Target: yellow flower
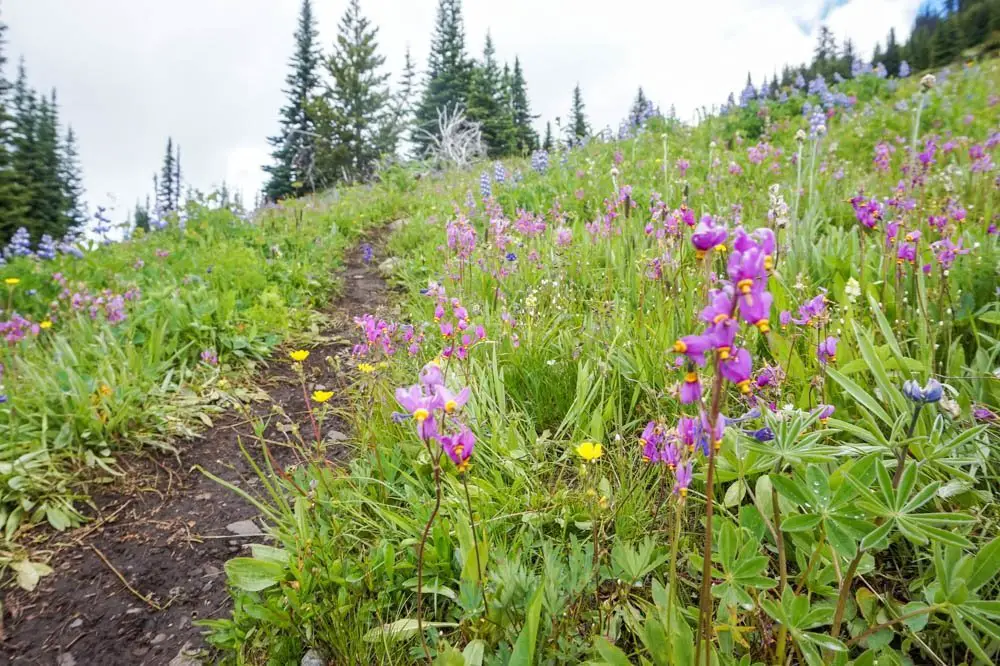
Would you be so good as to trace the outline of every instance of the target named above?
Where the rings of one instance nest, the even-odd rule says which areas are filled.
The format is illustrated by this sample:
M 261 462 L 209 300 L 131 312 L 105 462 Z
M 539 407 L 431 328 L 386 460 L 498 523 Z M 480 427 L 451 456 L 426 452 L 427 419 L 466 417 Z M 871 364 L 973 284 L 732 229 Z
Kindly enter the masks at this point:
M 112 395 L 113 391 L 111 387 L 106 384 L 101 384 L 99 388 L 99 393 L 104 396 L 108 396 Z
M 388 362 L 386 361 L 382 361 L 378 363 L 376 367 L 379 368 L 384 368 L 388 367 Z
M 308 357 L 310 352 L 305 350 L 296 350 L 289 353 L 292 360 L 296 362 L 301 362 L 305 361 Z
M 587 462 L 592 462 L 602 457 L 603 449 L 601 444 L 588 441 L 586 441 L 577 446 L 575 450 L 577 454 Z
M 19 284 L 20 283 L 20 279 L 15 277 L 9 277 L 4 280 L 7 285 L 10 286 L 15 286 Z
M 318 390 L 313 392 L 312 397 L 313 401 L 320 403 L 325 403 L 333 397 L 333 391 L 322 391 Z
M 359 371 L 365 374 L 370 374 L 375 372 L 376 368 L 374 365 L 367 363 L 359 363 L 357 367 Z
M 50 329 L 53 325 L 51 321 L 49 320 L 43 320 L 39 325 L 41 329 L 46 330 Z

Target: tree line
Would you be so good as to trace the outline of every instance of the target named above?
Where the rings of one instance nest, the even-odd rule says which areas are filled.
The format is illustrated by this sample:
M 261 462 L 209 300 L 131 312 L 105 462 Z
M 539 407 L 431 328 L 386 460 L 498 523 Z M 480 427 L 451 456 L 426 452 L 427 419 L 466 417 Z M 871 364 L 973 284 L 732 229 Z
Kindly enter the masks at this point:
M 872 67 L 883 66 L 887 76 L 906 76 L 910 73 L 951 64 L 970 50 L 993 51 L 1000 49 L 1000 0 L 945 0 L 942 8 L 936 9 L 928 3 L 919 9 L 908 39 L 899 41 L 894 28 L 890 29 L 884 44 L 876 42 L 870 63 Z M 811 79 L 819 76 L 848 78 L 858 73 L 857 65 L 862 60 L 854 43 L 848 37 L 838 46 L 834 33 L 826 26 L 821 26 L 811 62 L 795 67 L 785 65 L 779 77 L 776 72 L 771 81 L 764 79 L 764 85 L 770 90 L 792 85 L 800 77 Z
M 268 175 L 263 195 L 269 200 L 301 195 L 336 183 L 362 181 L 372 177 L 381 158 L 409 151 L 421 158 L 439 130 L 439 113 L 462 112 L 467 120 L 479 124 L 487 157 L 526 155 L 540 146 L 550 150 L 554 143 L 550 122 L 542 141 L 535 130 L 524 72 L 519 58 L 500 64 L 491 34 L 487 33 L 481 58 L 475 59 L 467 54 L 461 0 L 439 0 L 429 55 L 422 80 L 418 80 L 415 62 L 407 49 L 402 72 L 393 92 L 377 42 L 378 30 L 362 14 L 358 0 L 351 0 L 339 24 L 333 50 L 325 55 L 317 45 L 318 33 L 311 0 L 302 0 L 295 38 L 296 44 L 285 85 L 286 102 L 280 113 L 280 132 L 268 140 L 272 148 L 272 162 L 263 168 Z M 568 141 L 583 139 L 589 131 L 579 85 L 574 90 L 570 121 L 564 129 Z
M 20 227 L 26 229 L 32 241 L 37 242 L 47 235 L 49 244 L 82 231 L 88 217 L 75 134 L 71 126 L 63 129 L 59 117 L 59 108 L 56 90 L 43 95 L 30 86 L 23 57 L 18 66 L 16 78 L 12 81 L 6 76 L 6 25 L 0 22 L 0 243 L 6 244 Z

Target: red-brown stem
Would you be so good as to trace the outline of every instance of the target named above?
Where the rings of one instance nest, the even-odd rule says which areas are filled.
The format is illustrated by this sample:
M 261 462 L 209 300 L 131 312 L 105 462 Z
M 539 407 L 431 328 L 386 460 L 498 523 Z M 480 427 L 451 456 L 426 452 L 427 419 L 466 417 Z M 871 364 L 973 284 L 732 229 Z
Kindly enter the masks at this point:
M 314 432 L 314 440 L 318 452 L 321 442 L 320 431 L 317 422 L 313 413 L 312 405 L 310 401 L 306 385 L 304 370 L 301 371 L 302 386 L 304 399 L 307 410 Z
M 435 505 L 424 528 L 418 547 L 417 611 L 416 609 L 418 628 L 423 649 L 428 663 L 432 663 L 432 659 L 423 629 L 422 610 L 423 555 L 430 528 L 439 510 L 441 502 L 440 464 L 440 456 L 436 460 L 431 452 L 429 443 L 425 442 L 427 449 L 431 456 L 434 471 L 435 491 Z

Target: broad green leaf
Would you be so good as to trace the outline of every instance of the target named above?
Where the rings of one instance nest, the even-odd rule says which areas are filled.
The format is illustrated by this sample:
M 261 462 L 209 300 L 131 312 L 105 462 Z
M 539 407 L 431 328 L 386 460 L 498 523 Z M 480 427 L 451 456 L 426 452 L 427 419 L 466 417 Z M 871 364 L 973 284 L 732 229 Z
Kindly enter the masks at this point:
M 367 642 L 381 642 L 388 639 L 399 639 L 408 637 L 416 634 L 420 623 L 414 618 L 404 618 L 373 628 L 364 635 L 363 640 Z M 422 623 L 424 630 L 431 627 L 442 628 L 454 628 L 458 626 L 455 622 L 431 622 L 425 621 Z
M 528 605 L 524 623 L 516 641 L 508 666 L 533 666 L 545 587 L 544 580 L 540 580 Z
M 465 666 L 482 666 L 486 645 L 483 640 L 476 639 L 467 644 L 462 653 L 464 660 Z
M 626 654 L 619 648 L 611 644 L 602 636 L 598 636 L 595 640 L 595 647 L 608 666 L 632 666 Z
M 286 577 L 286 566 L 273 561 L 244 557 L 237 557 L 226 562 L 224 566 L 230 584 L 239 589 L 252 592 L 260 591 L 275 585 Z
M 892 420 L 875 398 L 859 386 L 853 381 L 832 368 L 827 368 L 827 375 L 836 382 L 857 402 L 886 425 L 891 428 L 893 424 Z
M 873 530 L 861 540 L 860 547 L 864 550 L 869 550 L 876 546 L 880 545 L 886 538 L 890 532 L 893 526 L 893 521 L 887 521 Z
M 1000 535 L 985 546 L 975 555 L 972 574 L 967 582 L 970 590 L 975 591 L 993 579 L 1000 570 Z
M 957 613 L 952 613 L 952 624 L 961 639 L 977 657 L 987 663 L 991 663 L 991 658 L 985 651 L 980 644 L 977 637 L 968 627 Z
M 787 517 L 781 522 L 781 530 L 788 532 L 798 532 L 812 530 L 821 522 L 822 517 L 814 514 L 804 514 Z

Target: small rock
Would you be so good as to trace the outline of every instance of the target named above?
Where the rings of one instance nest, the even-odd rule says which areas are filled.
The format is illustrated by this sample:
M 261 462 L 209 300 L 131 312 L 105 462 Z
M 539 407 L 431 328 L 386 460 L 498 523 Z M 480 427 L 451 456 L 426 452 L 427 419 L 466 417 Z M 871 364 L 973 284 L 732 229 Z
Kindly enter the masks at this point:
M 76 666 L 76 661 L 72 654 L 73 653 L 62 653 L 57 656 L 56 662 L 56 666 Z
M 255 523 L 251 520 L 244 520 L 231 523 L 227 525 L 226 529 L 230 532 L 239 536 L 249 537 L 252 536 L 261 536 L 263 533 Z
M 381 274 L 386 277 L 392 276 L 395 272 L 400 263 L 399 258 L 391 257 L 384 260 L 379 264 L 378 269 Z
M 142 613 L 144 609 L 139 607 L 132 607 L 127 610 L 126 609 L 126 614 L 130 615 L 135 614 Z
M 168 666 L 200 666 L 200 662 L 194 656 L 198 653 L 191 648 L 191 644 L 186 642 L 176 656 L 169 662 Z
M 349 439 L 347 435 L 341 432 L 334 430 L 330 430 L 332 431 L 327 432 L 325 438 L 329 442 L 339 442 L 346 441 Z
M 301 659 L 300 666 L 326 666 L 326 662 L 317 650 L 313 649 L 309 649 Z
M 83 625 L 83 621 L 81 618 L 77 618 L 68 626 L 72 629 L 74 629 L 78 628 Z
M 207 582 L 205 584 L 201 589 L 202 594 L 203 593 L 207 593 L 211 588 L 213 584 L 212 580 Z
M 149 652 L 149 647 L 140 647 L 133 650 L 132 653 L 134 656 L 141 657 Z
M 212 565 L 205 565 L 204 570 L 204 577 L 214 577 L 222 574 L 222 570 Z
M 164 633 L 159 633 L 150 641 L 151 645 L 156 645 L 163 642 L 167 639 L 167 635 Z
M 194 496 L 194 499 L 198 501 L 203 501 L 210 500 L 212 496 L 211 493 L 205 492 Z
M 397 232 L 410 223 L 410 218 L 403 218 L 394 221 L 389 225 L 389 229 L 393 232 Z

